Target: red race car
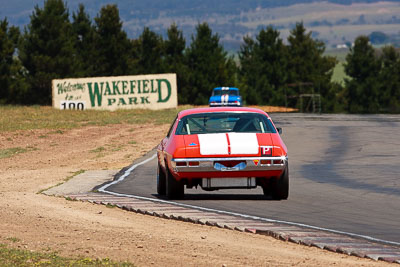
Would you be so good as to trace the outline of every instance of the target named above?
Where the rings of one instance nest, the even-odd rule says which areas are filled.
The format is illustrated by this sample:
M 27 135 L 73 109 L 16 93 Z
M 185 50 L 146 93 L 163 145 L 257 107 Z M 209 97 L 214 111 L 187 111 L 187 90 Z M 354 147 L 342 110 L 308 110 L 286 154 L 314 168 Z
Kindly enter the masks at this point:
M 232 188 L 245 188 L 249 189 L 261 186 L 265 195 L 270 196 L 274 199 L 287 199 L 289 188 L 289 174 L 287 148 L 280 136 L 281 128 L 276 128 L 268 114 L 259 109 L 239 107 L 216 107 L 212 108 L 198 108 L 186 110 L 179 113 L 170 128 L 167 135 L 157 147 L 158 164 L 157 181 L 157 191 L 159 195 L 165 195 L 170 199 L 184 198 L 184 186 L 191 188 L 200 186 L 207 191 Z

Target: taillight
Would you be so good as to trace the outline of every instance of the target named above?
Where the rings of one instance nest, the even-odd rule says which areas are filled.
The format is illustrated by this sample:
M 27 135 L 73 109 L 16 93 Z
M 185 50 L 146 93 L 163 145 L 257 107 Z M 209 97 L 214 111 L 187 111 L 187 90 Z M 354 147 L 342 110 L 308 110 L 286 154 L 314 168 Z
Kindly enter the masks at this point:
M 186 162 L 176 162 L 176 166 L 177 166 L 181 167 L 186 166 Z
M 189 164 L 189 166 L 199 166 L 199 162 L 197 161 L 190 161 Z
M 262 160 L 259 162 L 263 165 L 270 165 L 271 164 L 271 160 Z

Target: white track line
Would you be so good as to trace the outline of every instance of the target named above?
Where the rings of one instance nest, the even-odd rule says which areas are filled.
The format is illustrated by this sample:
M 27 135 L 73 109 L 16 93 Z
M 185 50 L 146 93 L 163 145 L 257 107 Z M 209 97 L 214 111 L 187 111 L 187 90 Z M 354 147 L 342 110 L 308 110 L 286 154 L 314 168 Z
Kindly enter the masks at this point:
M 382 243 L 384 244 L 391 245 L 400 246 L 399 242 L 390 241 L 374 238 L 369 236 L 352 233 L 336 230 L 314 226 L 305 224 L 286 221 L 270 219 L 261 217 L 231 212 L 213 209 L 170 201 L 133 195 L 117 193 L 112 191 L 105 190 L 110 186 L 118 183 L 124 180 L 128 176 L 129 176 L 134 169 L 152 160 L 156 157 L 156 153 L 149 158 L 139 163 L 135 164 L 125 171 L 125 173 L 116 180 L 102 186 L 102 187 L 97 190 L 101 192 L 117 196 L 126 197 L 167 204 L 170 204 L 183 207 L 222 214 L 236 216 L 248 219 L 258 220 L 266 222 L 279 223 L 289 225 L 302 227 L 316 230 L 329 232 L 337 234 L 347 235 L 347 236 L 365 239 L 369 241 Z

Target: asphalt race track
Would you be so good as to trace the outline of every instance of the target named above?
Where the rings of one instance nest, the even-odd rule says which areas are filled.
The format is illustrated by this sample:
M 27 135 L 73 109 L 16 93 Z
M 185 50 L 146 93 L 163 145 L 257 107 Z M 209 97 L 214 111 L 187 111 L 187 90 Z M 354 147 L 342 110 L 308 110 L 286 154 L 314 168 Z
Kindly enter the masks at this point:
M 400 242 L 400 115 L 321 115 L 299 114 L 275 114 L 270 114 L 277 126 L 284 128 L 282 136 L 289 150 L 290 181 L 290 194 L 288 200 L 276 201 L 266 199 L 262 194 L 261 188 L 250 190 L 226 190 L 207 192 L 200 189 L 185 189 L 185 199 L 178 202 L 192 205 L 273 219 L 299 223 L 367 236 L 387 241 Z M 124 181 L 108 187 L 107 191 L 153 198 L 159 198 L 156 192 L 156 158 L 147 163 L 136 168 Z

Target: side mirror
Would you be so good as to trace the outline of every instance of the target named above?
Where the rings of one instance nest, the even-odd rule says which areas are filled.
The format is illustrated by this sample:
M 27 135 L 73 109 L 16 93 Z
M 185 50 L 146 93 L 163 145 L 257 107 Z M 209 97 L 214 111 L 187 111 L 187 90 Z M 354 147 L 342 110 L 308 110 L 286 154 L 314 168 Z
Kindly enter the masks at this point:
M 277 130 L 280 135 L 282 134 L 282 128 L 281 127 L 277 127 Z

